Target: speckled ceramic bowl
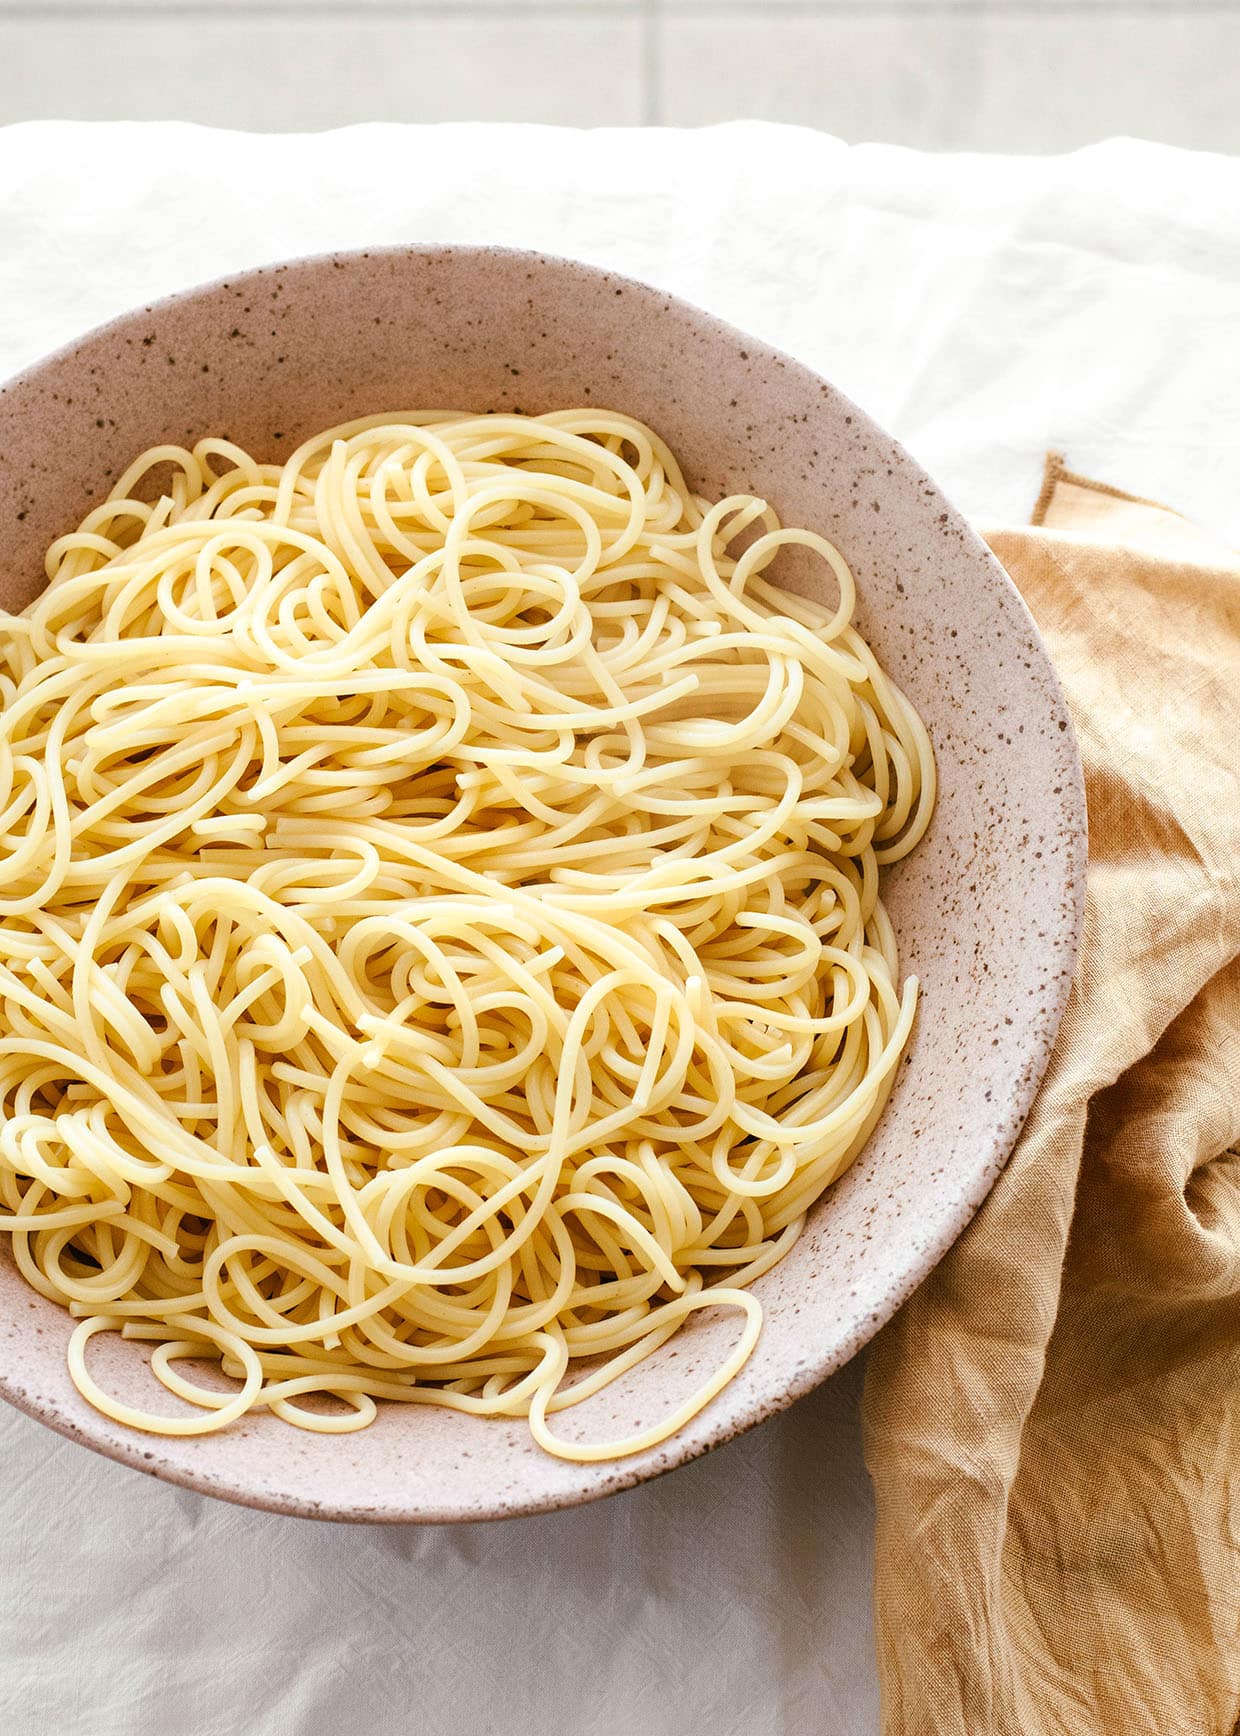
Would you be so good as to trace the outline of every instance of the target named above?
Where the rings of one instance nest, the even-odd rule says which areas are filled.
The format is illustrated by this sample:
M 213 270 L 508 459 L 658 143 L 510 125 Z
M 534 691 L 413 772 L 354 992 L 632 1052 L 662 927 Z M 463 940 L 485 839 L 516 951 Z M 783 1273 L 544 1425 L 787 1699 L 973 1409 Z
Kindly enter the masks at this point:
M 12 1402 L 60 1432 L 140 1469 L 212 1494 L 286 1513 L 361 1520 L 474 1520 L 564 1506 L 620 1489 L 698 1455 L 791 1403 L 851 1357 L 894 1312 L 965 1227 L 1005 1162 L 1046 1064 L 1076 959 L 1086 830 L 1079 762 L 1059 686 L 1029 614 L 998 564 L 917 463 L 846 398 L 796 361 L 649 287 L 552 257 L 487 249 L 413 248 L 310 259 L 246 274 L 132 313 L 32 369 L 0 391 L 0 526 L 4 535 L 3 602 L 16 608 L 40 588 L 44 546 L 75 523 L 143 447 L 220 431 L 276 461 L 312 431 L 360 413 L 429 406 L 540 411 L 588 402 L 627 410 L 660 430 L 708 497 L 741 489 L 768 496 L 787 522 L 809 525 L 835 539 L 857 571 L 861 629 L 928 722 L 942 786 L 929 837 L 886 881 L 903 966 L 923 981 L 920 1021 L 887 1112 L 862 1157 L 816 1207 L 794 1252 L 756 1285 L 767 1313 L 763 1336 L 745 1372 L 674 1439 L 635 1458 L 581 1467 L 543 1455 L 520 1422 L 474 1419 L 435 1408 L 388 1406 L 365 1433 L 311 1437 L 261 1413 L 215 1436 L 176 1441 L 127 1432 L 78 1398 L 64 1367 L 70 1318 L 25 1286 L 0 1236 L 0 1388 Z M 697 1315 L 669 1345 L 574 1415 L 572 1428 L 588 1436 L 626 1435 L 673 1407 L 734 1341 L 734 1314 Z M 110 1336 L 92 1345 L 92 1362 L 112 1387 L 138 1395 L 148 1380 L 138 1347 Z

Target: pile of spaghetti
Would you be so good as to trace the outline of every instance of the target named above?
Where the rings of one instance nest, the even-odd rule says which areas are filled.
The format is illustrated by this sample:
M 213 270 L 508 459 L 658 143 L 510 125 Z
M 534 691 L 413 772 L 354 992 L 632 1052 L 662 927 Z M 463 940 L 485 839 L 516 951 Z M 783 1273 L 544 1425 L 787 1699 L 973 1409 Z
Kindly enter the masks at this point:
M 103 1413 L 164 1435 L 214 1431 L 257 1406 L 313 1431 L 364 1427 L 383 1398 L 525 1417 L 544 1448 L 578 1460 L 638 1450 L 669 1435 L 722 1388 L 752 1351 L 762 1316 L 749 1284 L 788 1251 L 811 1204 L 854 1158 L 880 1114 L 914 1019 L 916 983 L 903 986 L 877 877 L 925 831 L 935 788 L 925 728 L 850 623 L 855 587 L 839 552 L 746 494 L 710 503 L 691 494 L 670 451 L 649 429 L 620 414 L 576 409 L 540 417 L 435 413 L 370 418 L 327 431 L 275 466 L 219 439 L 147 451 L 79 527 L 48 550 L 48 587 L 22 615 L 0 615 L 0 1218 L 27 1282 L 80 1317 L 68 1352 L 74 1382 Z M 709 1305 L 741 1310 L 741 1334 L 726 1362 L 680 1410 L 633 1439 L 587 1446 L 552 1433 L 547 1416 L 599 1390 Z M 196 1408 L 151 1414 L 102 1391 L 88 1369 L 87 1341 L 109 1329 L 151 1342 L 155 1376 Z M 777 589 L 766 573 L 788 543 L 822 558 L 828 606 Z

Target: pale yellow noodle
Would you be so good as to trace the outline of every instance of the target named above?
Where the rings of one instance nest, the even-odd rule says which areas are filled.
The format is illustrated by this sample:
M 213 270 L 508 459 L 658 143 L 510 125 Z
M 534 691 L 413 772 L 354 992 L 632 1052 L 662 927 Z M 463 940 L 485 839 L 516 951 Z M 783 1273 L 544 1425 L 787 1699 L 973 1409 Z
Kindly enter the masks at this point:
M 746 1363 L 762 1327 L 752 1283 L 790 1248 L 812 1203 L 854 1159 L 880 1115 L 914 1022 L 916 981 L 900 986 L 893 933 L 878 896 L 878 868 L 911 850 L 931 817 L 936 774 L 924 726 L 851 625 L 856 590 L 842 554 L 749 495 L 697 499 L 659 436 L 624 415 L 583 408 L 537 417 L 441 412 L 376 416 L 323 432 L 277 466 L 218 439 L 152 449 L 47 557 L 48 588 L 21 616 L 0 616 L 0 1220 L 27 1281 L 81 1318 L 68 1351 L 73 1381 L 104 1414 L 155 1434 L 205 1434 L 260 1406 L 299 1428 L 331 1433 L 366 1427 L 383 1399 L 525 1418 L 547 1451 L 585 1462 L 644 1450 L 685 1425 Z M 622 1442 L 586 1443 L 553 1435 L 547 1418 L 600 1390 L 709 1307 L 740 1311 L 742 1332 L 709 1380 L 658 1423 Z M 105 1329 L 153 1343 L 152 1373 L 195 1411 L 154 1415 L 106 1393 L 87 1369 L 87 1342 Z M 829 606 L 778 588 L 780 551 L 793 544 L 824 562 Z M 233 1387 L 203 1386 L 177 1363 L 214 1361 Z

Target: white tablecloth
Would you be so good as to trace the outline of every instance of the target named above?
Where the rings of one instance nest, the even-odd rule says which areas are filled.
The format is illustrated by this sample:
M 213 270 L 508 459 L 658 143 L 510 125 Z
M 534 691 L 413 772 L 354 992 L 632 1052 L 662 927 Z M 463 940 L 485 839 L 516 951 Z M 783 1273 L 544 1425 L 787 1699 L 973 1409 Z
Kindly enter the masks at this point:
M 911 447 L 968 512 L 1026 519 L 1047 445 L 1064 449 L 1074 467 L 1169 501 L 1234 541 L 1240 529 L 1240 162 L 1123 141 L 1055 159 L 934 157 L 753 123 L 699 132 L 376 126 L 305 137 L 224 134 L 184 126 L 36 124 L 0 130 L 0 377 L 126 307 L 253 263 L 317 250 L 413 240 L 493 241 L 574 254 L 654 281 L 793 351 L 834 379 Z M 871 1498 L 860 1456 L 857 1364 L 789 1412 L 700 1463 L 587 1510 L 496 1525 L 437 1530 L 315 1525 L 216 1504 L 102 1460 L 7 1410 L 0 1418 L 0 1728 L 9 1736 L 367 1736 L 865 1736 L 879 1725 L 870 1624 Z

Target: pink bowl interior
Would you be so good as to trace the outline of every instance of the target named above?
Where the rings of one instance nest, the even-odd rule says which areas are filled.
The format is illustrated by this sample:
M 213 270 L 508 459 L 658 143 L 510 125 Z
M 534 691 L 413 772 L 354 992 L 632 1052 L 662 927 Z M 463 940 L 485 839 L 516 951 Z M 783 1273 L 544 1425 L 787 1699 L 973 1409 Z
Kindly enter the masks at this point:
M 692 484 L 712 498 L 740 488 L 767 496 L 787 522 L 808 525 L 834 538 L 856 570 L 861 600 L 859 625 L 929 724 L 942 785 L 931 834 L 885 887 L 904 970 L 919 974 L 924 1000 L 913 1043 L 883 1121 L 858 1162 L 815 1208 L 800 1243 L 757 1287 L 767 1314 L 761 1342 L 744 1373 L 675 1438 L 633 1459 L 579 1467 L 543 1455 L 520 1422 L 475 1419 L 429 1407 L 388 1406 L 363 1434 L 311 1437 L 261 1413 L 216 1436 L 173 1441 L 126 1431 L 84 1405 L 64 1369 L 70 1318 L 24 1285 L 0 1236 L 0 1391 L 58 1431 L 139 1468 L 213 1494 L 294 1514 L 372 1520 L 481 1519 L 565 1505 L 616 1490 L 691 1458 L 790 1403 L 851 1357 L 892 1314 L 967 1224 L 1005 1162 L 1046 1064 L 1076 957 L 1086 832 L 1079 759 L 1056 678 L 1027 610 L 990 553 L 909 455 L 830 385 L 791 359 L 657 290 L 564 260 L 492 249 L 410 248 L 305 260 L 249 273 L 146 308 L 94 333 L 0 389 L 0 519 L 6 546 L 0 600 L 17 608 L 42 585 L 42 550 L 101 497 L 132 456 L 151 444 L 223 433 L 275 461 L 311 432 L 354 415 L 427 406 L 536 412 L 585 403 L 622 409 L 654 425 L 682 459 Z M 721 1359 L 738 1328 L 735 1314 L 697 1314 L 676 1339 L 561 1425 L 588 1438 L 628 1434 L 666 1412 Z M 141 1349 L 109 1336 L 92 1345 L 92 1365 L 116 1390 L 158 1405 Z

